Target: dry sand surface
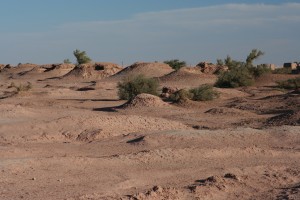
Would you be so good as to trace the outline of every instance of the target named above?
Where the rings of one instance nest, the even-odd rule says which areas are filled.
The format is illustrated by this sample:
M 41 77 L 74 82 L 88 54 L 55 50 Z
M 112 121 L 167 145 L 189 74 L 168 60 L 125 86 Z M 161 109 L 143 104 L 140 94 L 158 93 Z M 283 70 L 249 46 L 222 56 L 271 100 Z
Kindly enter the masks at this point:
M 75 68 L 71 66 L 51 65 L 44 67 L 30 64 L 19 68 L 4 69 L 0 73 L 0 199 L 7 200 L 23 199 L 34 200 L 44 199 L 83 200 L 115 199 L 132 200 L 181 200 L 262 199 L 293 200 L 300 199 L 300 93 L 279 90 L 273 87 L 275 79 L 290 79 L 293 75 L 270 76 L 256 83 L 255 87 L 231 89 L 217 89 L 220 93 L 220 99 L 208 102 L 182 102 L 177 104 L 166 102 L 155 96 L 143 94 L 128 102 L 118 99 L 116 86 L 121 77 L 143 73 L 152 77 L 159 77 L 160 86 L 174 86 L 180 88 L 188 88 L 216 80 L 215 76 L 188 69 L 175 72 L 163 64 L 149 63 L 138 63 L 118 73 L 119 70 L 110 70 L 109 74 L 101 70 L 89 67 Z M 26 85 L 28 81 L 32 84 L 32 89 L 16 94 L 12 82 L 17 86 L 21 84 Z M 110 63 L 108 69 L 119 68 Z M 104 78 L 115 73 L 114 78 Z

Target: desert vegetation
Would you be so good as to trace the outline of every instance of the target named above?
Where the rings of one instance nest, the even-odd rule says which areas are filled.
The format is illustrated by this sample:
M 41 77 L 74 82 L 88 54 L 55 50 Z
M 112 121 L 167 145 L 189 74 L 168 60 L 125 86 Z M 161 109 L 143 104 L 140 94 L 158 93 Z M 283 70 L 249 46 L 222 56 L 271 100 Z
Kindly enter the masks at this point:
M 90 57 L 89 58 L 85 51 L 81 51 L 77 49 L 73 52 L 73 54 L 75 57 L 77 61 L 77 64 L 83 64 L 88 63 L 92 61 Z
M 221 59 L 216 60 L 219 65 L 224 65 L 228 66 L 229 70 L 224 72 L 220 74 L 217 81 L 214 85 L 218 87 L 231 88 L 246 86 L 251 86 L 254 82 L 255 79 L 263 75 L 264 74 L 271 73 L 271 69 L 270 69 L 265 65 L 261 65 L 255 66 L 253 65 L 253 61 L 265 54 L 261 51 L 256 49 L 253 49 L 249 54 L 247 57 L 245 62 L 233 60 L 229 55 L 223 62 Z
M 182 61 L 176 60 L 168 64 L 157 62 L 136 62 L 124 68 L 115 63 L 105 62 L 91 62 L 84 51 L 75 51 L 77 63 L 71 65 L 67 59 L 63 63 L 42 65 L 27 63 L 16 66 L 0 65 L 0 176 L 0 199 L 64 199 L 77 200 L 100 199 L 147 200 L 170 199 L 190 200 L 203 199 L 299 199 L 300 162 L 299 151 L 299 127 L 300 123 L 299 96 L 300 74 L 278 74 L 270 73 L 269 65 L 255 65 L 255 60 L 264 54 L 258 50 L 251 51 L 244 61 L 238 61 L 228 56 L 224 59 L 218 59 L 216 64 L 206 61 L 201 61 L 194 67 L 182 67 Z
M 215 99 L 219 97 L 219 93 L 213 89 L 213 86 L 208 84 L 204 84 L 196 88 L 194 88 L 189 91 L 192 95 L 192 100 L 197 101 L 209 101 Z
M 198 87 L 192 88 L 188 90 L 186 89 L 180 89 L 170 94 L 169 99 L 174 102 L 183 102 L 187 100 L 200 101 L 210 101 L 219 97 L 219 93 L 218 92 L 214 90 L 213 86 L 209 84 L 203 84 Z
M 277 84 L 279 88 L 281 88 L 291 90 L 295 90 L 299 91 L 300 89 L 300 78 L 298 77 L 299 78 L 290 79 L 282 81 L 278 81 Z
M 186 62 L 185 61 L 181 61 L 177 59 L 173 59 L 173 60 L 164 61 L 165 64 L 167 64 L 175 70 L 179 70 L 181 68 L 186 66 Z
M 157 80 L 152 78 L 146 78 L 146 77 L 142 75 L 138 75 L 136 76 L 131 76 L 126 78 L 121 82 L 118 83 L 118 92 L 119 98 L 124 100 L 128 100 L 132 99 L 139 94 L 145 93 L 154 95 L 158 95 L 158 90 L 159 84 Z

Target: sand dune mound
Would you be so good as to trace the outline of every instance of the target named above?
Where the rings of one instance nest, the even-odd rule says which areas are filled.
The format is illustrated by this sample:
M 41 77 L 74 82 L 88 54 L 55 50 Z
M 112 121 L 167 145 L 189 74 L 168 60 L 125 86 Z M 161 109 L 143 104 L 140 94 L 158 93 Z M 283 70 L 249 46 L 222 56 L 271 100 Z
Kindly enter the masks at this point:
M 20 76 L 34 76 L 42 73 L 46 70 L 45 69 L 40 67 L 41 66 L 35 66 L 34 68 L 28 71 L 22 72 L 19 73 Z
M 52 64 L 50 67 L 44 66 L 47 67 L 46 71 L 44 72 L 49 72 L 59 70 L 70 70 L 74 69 L 75 65 L 73 64 L 68 64 L 63 63 L 59 64 Z
M 161 78 L 162 81 L 173 81 L 185 79 L 189 79 L 200 78 L 202 73 L 199 68 L 193 67 L 184 67 L 176 71 L 174 71 L 162 77 Z
M 257 86 L 272 86 L 277 85 L 276 82 L 291 79 L 298 77 L 300 77 L 300 74 L 266 74 L 262 76 L 258 78 L 257 78 L 254 85 Z
M 45 66 L 46 69 L 45 72 L 47 75 L 50 74 L 53 76 L 61 76 L 65 75 L 70 72 L 70 71 L 74 69 L 75 65 L 73 64 L 68 64 L 63 63 L 59 64 L 53 64 L 49 67 L 50 66 Z
M 19 64 L 18 66 L 14 67 L 13 67 L 10 65 L 6 65 L 1 71 L 11 74 L 13 77 L 14 75 L 18 76 L 22 75 L 30 71 L 39 65 L 35 64 L 28 63 L 26 64 Z
M 151 62 L 137 62 L 132 65 L 124 69 L 115 75 L 114 77 L 120 77 L 133 76 L 141 74 L 145 75 L 147 77 L 160 77 L 165 75 L 168 74 L 174 70 L 168 65 L 163 63 Z
M 82 64 L 77 66 L 63 77 L 64 78 L 74 78 L 93 79 L 100 79 L 108 77 L 113 75 L 122 70 L 122 68 L 118 65 L 113 63 L 99 62 L 98 63 L 94 63 Z
M 162 77 L 160 77 L 160 80 L 164 85 L 169 86 L 182 88 L 187 87 L 196 87 L 202 84 L 213 84 L 216 80 L 216 75 L 212 74 L 206 74 L 201 72 L 200 68 L 196 67 L 184 67 L 176 71 L 174 71 Z
M 122 106 L 120 107 L 125 108 L 133 108 L 150 107 L 161 107 L 168 106 L 168 104 L 164 102 L 161 98 L 150 94 L 147 94 L 143 93 L 138 95 L 133 99 L 126 103 Z

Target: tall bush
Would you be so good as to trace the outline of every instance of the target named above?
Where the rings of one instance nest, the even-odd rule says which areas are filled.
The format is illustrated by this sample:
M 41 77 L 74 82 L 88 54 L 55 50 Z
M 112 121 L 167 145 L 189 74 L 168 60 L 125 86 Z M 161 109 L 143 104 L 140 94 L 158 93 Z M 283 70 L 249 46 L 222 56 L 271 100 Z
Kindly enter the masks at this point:
M 77 64 L 83 64 L 88 63 L 92 61 L 91 58 L 88 57 L 85 51 L 81 51 L 77 49 L 73 52 L 73 53 L 77 60 Z
M 175 60 L 164 61 L 165 64 L 167 64 L 175 70 L 177 71 L 178 70 L 181 68 L 186 66 L 186 62 L 185 61 L 181 61 L 177 59 L 173 59 Z
M 121 82 L 118 83 L 118 94 L 119 98 L 124 100 L 128 100 L 132 99 L 139 94 L 144 93 L 152 94 L 153 95 L 158 95 L 158 90 L 159 84 L 157 80 L 153 78 L 146 78 L 146 77 L 142 75 L 137 75 L 139 76 L 129 77 L 127 78 Z
M 209 101 L 215 99 L 219 97 L 219 93 L 213 89 L 213 86 L 208 84 L 204 84 L 196 88 L 191 89 L 190 92 L 192 95 L 192 100 L 197 101 Z

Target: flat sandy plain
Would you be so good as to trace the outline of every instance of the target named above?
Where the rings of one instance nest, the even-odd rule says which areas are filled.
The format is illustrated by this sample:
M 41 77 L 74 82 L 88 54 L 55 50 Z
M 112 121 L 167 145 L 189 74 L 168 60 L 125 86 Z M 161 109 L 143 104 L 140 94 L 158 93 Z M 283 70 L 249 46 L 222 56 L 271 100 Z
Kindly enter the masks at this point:
M 129 73 L 134 74 L 143 73 L 152 77 L 159 76 L 160 86 L 171 86 L 181 88 L 189 88 L 205 83 L 213 83 L 216 79 L 215 75 L 197 73 L 190 70 L 174 72 L 166 67 L 152 64 L 150 69 L 148 65 L 142 65 L 140 69 L 130 69 L 106 78 L 91 75 L 100 71 L 91 71 L 89 76 L 80 72 L 68 74 L 71 68 L 45 69 L 38 66 L 26 65 L 10 69 L 3 69 L 0 74 L 0 199 L 7 200 L 22 199 L 35 200 L 44 199 L 85 200 L 112 199 L 148 200 L 261 199 L 293 200 L 300 199 L 300 121 L 299 117 L 300 99 L 299 93 L 279 90 L 274 87 L 276 80 L 292 78 L 297 75 L 269 75 L 258 80 L 254 86 L 246 88 L 228 89 L 217 89 L 220 93 L 220 99 L 208 102 L 188 102 L 174 104 L 146 95 L 129 104 L 119 99 L 117 93 L 117 83 Z M 28 80 L 32 85 L 32 89 L 16 93 L 10 83 L 27 85 Z

